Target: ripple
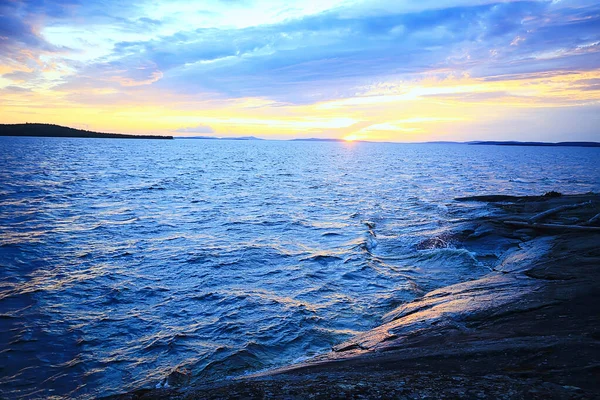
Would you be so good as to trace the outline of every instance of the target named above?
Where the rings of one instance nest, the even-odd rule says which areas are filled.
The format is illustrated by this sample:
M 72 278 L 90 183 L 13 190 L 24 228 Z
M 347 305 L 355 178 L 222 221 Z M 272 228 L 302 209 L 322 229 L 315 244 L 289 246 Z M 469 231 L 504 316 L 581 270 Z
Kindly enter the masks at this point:
M 170 141 L 166 143 L 27 138 L 0 138 L 0 189 L 0 349 L 0 364 L 12 367 L 0 370 L 3 395 L 9 398 L 93 398 L 142 387 L 214 380 L 283 365 L 330 349 L 335 344 L 379 324 L 384 314 L 431 289 L 479 276 L 487 271 L 479 255 L 460 248 L 447 229 L 453 223 L 490 214 L 482 205 L 452 203 L 451 198 L 485 193 L 538 194 L 559 188 L 565 192 L 599 191 L 598 149 L 524 149 L 465 146 L 365 144 L 350 147 L 335 143 L 196 141 Z M 558 164 L 551 172 L 542 167 Z

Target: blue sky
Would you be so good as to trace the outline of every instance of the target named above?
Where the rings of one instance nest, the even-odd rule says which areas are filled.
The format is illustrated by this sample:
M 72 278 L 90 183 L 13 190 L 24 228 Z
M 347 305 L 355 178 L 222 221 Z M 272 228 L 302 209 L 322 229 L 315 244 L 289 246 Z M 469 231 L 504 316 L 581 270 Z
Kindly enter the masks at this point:
M 543 140 L 600 140 L 600 3 L 592 1 L 367 1 L 324 0 L 299 2 L 238 0 L 219 0 L 198 2 L 112 1 L 79 0 L 37 1 L 4 0 L 0 5 L 0 122 L 49 122 L 104 131 L 141 133 L 204 134 L 231 136 L 251 134 L 274 138 L 305 137 L 342 137 L 353 139 L 407 141 L 502 139 Z

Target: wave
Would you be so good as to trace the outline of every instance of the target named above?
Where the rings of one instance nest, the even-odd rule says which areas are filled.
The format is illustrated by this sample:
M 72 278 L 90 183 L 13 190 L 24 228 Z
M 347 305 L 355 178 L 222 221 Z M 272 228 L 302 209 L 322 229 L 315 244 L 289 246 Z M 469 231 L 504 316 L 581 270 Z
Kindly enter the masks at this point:
M 57 141 L 61 151 L 35 140 L 0 139 L 0 190 L 0 317 L 7 328 L 0 335 L 0 364 L 12 367 L 0 373 L 5 397 L 70 397 L 89 398 L 161 383 L 179 369 L 171 380 L 190 379 L 216 379 L 291 362 L 301 355 L 315 354 L 379 323 L 381 315 L 431 289 L 486 273 L 484 256 L 492 259 L 497 249 L 481 240 L 474 252 L 460 249 L 462 238 L 446 233 L 450 225 L 487 215 L 482 205 L 451 202 L 453 197 L 496 192 L 500 186 L 512 194 L 536 194 L 555 189 L 558 182 L 564 192 L 600 190 L 595 154 L 557 159 L 541 150 L 520 149 L 529 153 L 527 160 L 511 156 L 511 149 L 486 149 L 485 162 L 472 163 L 483 156 L 475 146 L 437 146 L 435 153 L 418 146 L 389 145 L 347 146 L 293 143 L 293 152 L 282 142 L 174 141 L 157 151 L 156 143 L 139 142 L 130 148 L 112 141 Z M 539 177 L 539 166 L 559 163 Z M 471 232 L 483 239 L 485 232 Z

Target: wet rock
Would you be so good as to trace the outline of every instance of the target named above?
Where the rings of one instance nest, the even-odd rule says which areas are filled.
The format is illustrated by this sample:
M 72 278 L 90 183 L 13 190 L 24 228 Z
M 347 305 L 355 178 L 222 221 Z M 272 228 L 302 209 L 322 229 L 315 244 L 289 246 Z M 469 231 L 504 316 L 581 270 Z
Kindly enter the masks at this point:
M 165 380 L 162 387 L 181 387 L 186 385 L 190 383 L 191 377 L 191 371 L 185 368 L 178 367 L 171 372 Z
M 503 251 L 490 273 L 478 279 L 435 290 L 386 314 L 381 325 L 334 347 L 334 351 L 298 364 L 228 382 L 221 382 L 191 389 L 186 392 L 169 392 L 168 397 L 184 396 L 189 399 L 256 398 L 292 399 L 297 398 L 373 398 L 550 399 L 575 399 L 600 398 L 600 382 L 597 378 L 598 368 L 600 312 L 600 235 L 592 233 L 517 232 L 500 222 L 507 217 L 522 221 L 550 208 L 593 199 L 593 206 L 569 211 L 561 217 L 587 221 L 600 211 L 600 196 L 592 195 L 533 197 L 487 196 L 467 200 L 500 202 L 498 219 L 478 221 L 474 232 L 469 233 L 468 228 L 457 228 L 463 241 L 480 229 L 481 234 L 468 238 L 469 246 Z M 427 245 L 440 245 L 434 238 Z
M 543 197 L 554 198 L 563 196 L 562 195 L 562 193 L 554 191 L 549 191 L 544 194 Z

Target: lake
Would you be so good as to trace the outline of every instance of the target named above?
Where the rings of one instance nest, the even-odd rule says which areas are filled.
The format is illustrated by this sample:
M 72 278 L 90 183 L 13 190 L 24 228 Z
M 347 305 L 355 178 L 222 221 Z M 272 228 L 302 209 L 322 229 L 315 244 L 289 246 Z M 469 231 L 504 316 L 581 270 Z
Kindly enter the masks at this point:
M 489 194 L 538 195 L 553 190 L 565 193 L 600 192 L 600 148 L 474 146 L 461 144 L 416 144 L 207 140 L 146 140 L 0 137 L 0 397 L 45 398 L 49 396 L 87 398 L 164 384 L 164 379 L 173 369 L 188 370 L 193 381 L 210 381 L 276 367 L 327 351 L 335 344 L 380 324 L 382 314 L 431 290 L 484 275 L 490 268 L 477 254 L 450 243 L 429 248 L 420 244 L 433 237 L 440 237 L 456 222 L 495 212 L 484 204 L 454 202 L 454 197 Z

